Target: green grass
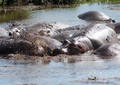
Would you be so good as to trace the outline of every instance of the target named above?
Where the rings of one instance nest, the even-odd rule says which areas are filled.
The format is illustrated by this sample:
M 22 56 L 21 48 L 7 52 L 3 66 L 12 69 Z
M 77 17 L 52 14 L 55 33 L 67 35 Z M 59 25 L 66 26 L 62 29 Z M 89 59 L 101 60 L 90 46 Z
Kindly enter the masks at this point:
M 10 10 L 12 11 L 7 11 L 6 13 L 3 11 L 0 12 L 0 22 L 7 22 L 17 20 L 21 20 L 29 18 L 29 12 L 25 10 Z
M 91 3 L 98 3 L 96 2 L 103 3 L 120 3 L 120 0 L 33 0 L 33 3 L 37 5 L 43 4 L 47 4 L 45 5 L 50 4 L 59 4 L 57 5 L 66 4 L 76 4 L 80 3 L 78 4 Z
M 120 0 L 82 0 L 81 3 L 108 3 L 109 4 L 110 3 L 115 4 L 119 4 L 120 2 Z

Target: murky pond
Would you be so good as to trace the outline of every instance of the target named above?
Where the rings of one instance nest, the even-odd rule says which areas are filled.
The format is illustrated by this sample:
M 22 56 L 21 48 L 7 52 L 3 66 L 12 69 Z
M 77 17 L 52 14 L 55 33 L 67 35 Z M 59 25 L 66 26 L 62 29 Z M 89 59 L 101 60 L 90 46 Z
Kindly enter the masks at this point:
M 56 62 L 54 60 L 49 63 L 50 64 L 45 64 L 41 63 L 41 60 L 34 61 L 32 60 L 18 60 L 4 59 L 0 59 L 0 85 L 119 85 L 120 83 L 120 60 L 118 59 L 104 60 L 100 59 L 94 60 L 85 60 L 74 63 Z M 21 23 L 25 23 L 29 25 L 34 24 L 40 22 L 48 22 L 55 21 L 64 23 L 69 25 L 72 26 L 80 24 L 86 24 L 86 22 L 78 19 L 77 16 L 78 14 L 91 10 L 96 10 L 101 11 L 108 15 L 114 19 L 118 21 L 120 21 L 120 11 L 118 10 L 110 10 L 109 8 L 115 5 L 116 4 L 100 4 L 94 3 L 96 4 L 87 4 L 81 5 L 75 8 L 58 8 L 42 10 L 33 11 L 31 14 L 31 18 L 27 20 L 21 21 Z M 1 26 L 7 26 L 6 23 L 2 23 Z

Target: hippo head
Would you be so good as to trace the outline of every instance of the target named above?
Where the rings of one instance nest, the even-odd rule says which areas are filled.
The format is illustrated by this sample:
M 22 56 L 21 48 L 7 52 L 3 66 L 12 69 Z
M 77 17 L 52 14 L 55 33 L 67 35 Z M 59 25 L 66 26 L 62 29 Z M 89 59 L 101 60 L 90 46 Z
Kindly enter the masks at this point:
M 21 28 L 20 29 L 16 27 L 16 28 L 11 29 L 9 32 L 9 36 L 12 38 L 17 38 L 21 37 L 21 34 L 22 36 L 25 31 L 25 29 Z
M 90 39 L 84 36 L 80 36 L 78 37 L 77 37 L 69 41 L 69 40 L 64 41 L 62 47 L 59 49 L 55 49 L 53 52 L 54 55 L 60 54 L 64 54 L 75 55 L 83 53 L 89 50 L 94 49 L 93 45 Z
M 13 29 L 9 31 L 9 36 L 12 37 L 16 37 L 20 36 L 20 30 L 17 28 L 13 28 Z
M 68 53 L 68 54 L 73 55 L 83 53 L 85 52 L 85 49 L 82 45 L 78 44 L 71 43 L 71 45 L 70 43 L 67 49 Z
M 75 38 L 74 39 L 72 43 L 68 45 L 68 53 L 71 54 L 76 54 L 83 53 L 91 49 L 93 49 L 93 47 L 92 43 L 89 38 L 88 38 L 84 36 L 80 36 Z

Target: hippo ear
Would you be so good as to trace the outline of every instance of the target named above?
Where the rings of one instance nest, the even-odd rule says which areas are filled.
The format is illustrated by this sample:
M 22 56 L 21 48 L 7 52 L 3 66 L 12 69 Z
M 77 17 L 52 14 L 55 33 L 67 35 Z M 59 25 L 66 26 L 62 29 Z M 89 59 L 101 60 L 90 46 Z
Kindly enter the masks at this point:
M 100 41 L 93 39 L 89 38 L 95 50 L 96 49 L 98 48 L 103 45 L 102 44 Z

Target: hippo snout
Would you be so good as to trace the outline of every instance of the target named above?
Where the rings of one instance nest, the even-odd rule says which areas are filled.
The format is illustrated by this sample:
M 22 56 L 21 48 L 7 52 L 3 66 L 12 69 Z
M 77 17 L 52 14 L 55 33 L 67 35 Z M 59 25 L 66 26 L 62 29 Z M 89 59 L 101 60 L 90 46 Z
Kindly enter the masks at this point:
M 85 51 L 83 47 L 83 46 L 77 44 L 71 43 L 70 45 L 69 43 L 68 50 L 68 54 L 73 55 L 78 54 L 86 52 Z

